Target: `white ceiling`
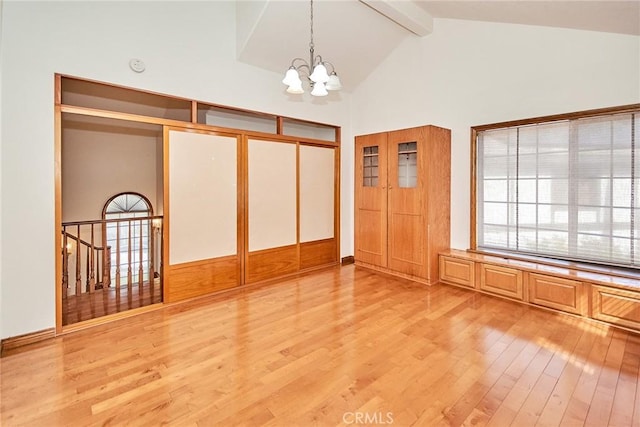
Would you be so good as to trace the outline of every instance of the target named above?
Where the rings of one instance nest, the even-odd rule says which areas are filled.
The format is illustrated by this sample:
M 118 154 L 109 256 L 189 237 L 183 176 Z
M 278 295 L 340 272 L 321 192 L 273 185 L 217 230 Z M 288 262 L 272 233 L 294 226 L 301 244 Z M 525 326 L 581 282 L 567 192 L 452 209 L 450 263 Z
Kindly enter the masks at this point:
M 433 18 L 446 18 L 557 27 L 625 34 L 640 35 L 640 0 L 627 1 L 591 0 L 548 1 L 506 0 L 489 1 L 475 0 L 463 1 L 389 0 L 314 0 L 314 32 L 315 54 L 334 64 L 346 90 L 351 90 L 385 59 L 390 52 L 404 40 L 411 37 L 429 37 Z M 238 0 L 237 7 L 238 60 L 255 66 L 284 74 L 293 58 L 302 57 L 309 61 L 309 40 L 310 2 L 302 0 Z M 420 31 L 414 30 L 416 24 Z

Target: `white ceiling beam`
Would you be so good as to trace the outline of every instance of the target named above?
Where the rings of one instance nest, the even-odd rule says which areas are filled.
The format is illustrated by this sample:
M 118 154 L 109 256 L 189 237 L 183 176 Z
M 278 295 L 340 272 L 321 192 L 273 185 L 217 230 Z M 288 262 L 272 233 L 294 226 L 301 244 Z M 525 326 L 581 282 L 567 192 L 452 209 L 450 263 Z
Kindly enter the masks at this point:
M 406 0 L 360 0 L 360 1 L 409 31 L 421 37 L 430 34 L 433 30 L 433 19 L 431 15 L 412 1 Z

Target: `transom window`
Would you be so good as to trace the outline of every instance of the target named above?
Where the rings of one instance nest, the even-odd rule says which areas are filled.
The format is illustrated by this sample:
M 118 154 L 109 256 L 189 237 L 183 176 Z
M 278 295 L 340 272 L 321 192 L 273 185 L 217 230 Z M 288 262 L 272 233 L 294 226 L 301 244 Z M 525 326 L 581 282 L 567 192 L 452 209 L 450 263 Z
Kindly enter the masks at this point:
M 110 261 L 112 278 L 118 277 L 122 287 L 128 284 L 130 278 L 132 283 L 140 283 L 140 272 L 142 272 L 142 281 L 149 281 L 150 246 L 149 239 L 152 224 L 149 218 L 153 216 L 152 206 L 148 199 L 139 193 L 123 193 L 114 196 L 108 200 L 104 207 L 103 218 L 108 220 L 121 219 L 122 221 L 106 223 L 106 243 L 112 248 Z M 131 220 L 134 218 L 141 218 L 138 220 Z
M 636 267 L 640 266 L 640 228 L 637 220 L 640 216 L 640 105 L 608 110 L 604 113 L 575 114 L 521 122 L 514 125 L 492 125 L 475 128 L 476 181 L 476 242 L 479 249 L 502 250 L 574 260 Z

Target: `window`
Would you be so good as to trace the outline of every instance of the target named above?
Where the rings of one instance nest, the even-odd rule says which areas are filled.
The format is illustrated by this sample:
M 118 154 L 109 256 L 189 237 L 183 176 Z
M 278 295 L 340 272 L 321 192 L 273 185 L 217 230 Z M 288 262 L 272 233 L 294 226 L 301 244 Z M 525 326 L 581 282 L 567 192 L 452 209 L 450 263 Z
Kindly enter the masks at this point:
M 640 267 L 640 161 L 640 105 L 633 108 L 608 109 L 605 113 L 575 114 L 528 121 L 506 126 L 494 125 L 475 128 L 476 176 L 476 240 L 478 249 L 503 250 L 566 259 L 636 267 Z
M 104 206 L 103 218 L 107 220 L 123 220 L 119 221 L 106 223 L 106 243 L 112 248 L 110 262 L 112 279 L 119 275 L 121 286 L 128 285 L 130 274 L 132 284 L 139 282 L 141 270 L 143 282 L 149 280 L 150 259 L 151 255 L 149 240 L 152 225 L 149 217 L 153 216 L 152 208 L 148 199 L 142 195 L 135 193 L 124 193 L 111 197 Z M 131 220 L 134 218 L 142 218 L 138 220 Z
M 407 142 L 398 144 L 398 186 L 401 188 L 415 188 L 417 183 L 417 142 Z
M 371 146 L 369 147 L 364 147 L 363 154 L 364 161 L 363 176 L 363 185 L 366 187 L 378 187 L 378 146 Z

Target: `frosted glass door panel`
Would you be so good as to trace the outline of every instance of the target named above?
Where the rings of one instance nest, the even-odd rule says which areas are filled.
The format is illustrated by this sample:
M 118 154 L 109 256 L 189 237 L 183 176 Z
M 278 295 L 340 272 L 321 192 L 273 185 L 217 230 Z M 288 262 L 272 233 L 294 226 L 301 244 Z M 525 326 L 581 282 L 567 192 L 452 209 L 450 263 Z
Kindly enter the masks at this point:
M 300 242 L 306 242 L 334 238 L 334 175 L 335 149 L 300 145 Z
M 249 225 L 248 235 L 249 251 L 253 251 L 297 244 L 296 225 L 296 144 L 255 140 L 248 140 L 248 217 Z
M 176 131 L 169 131 L 169 209 L 170 219 L 169 260 L 171 265 L 237 254 L 237 138 L 207 134 Z

